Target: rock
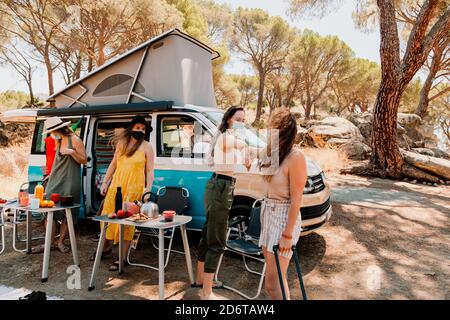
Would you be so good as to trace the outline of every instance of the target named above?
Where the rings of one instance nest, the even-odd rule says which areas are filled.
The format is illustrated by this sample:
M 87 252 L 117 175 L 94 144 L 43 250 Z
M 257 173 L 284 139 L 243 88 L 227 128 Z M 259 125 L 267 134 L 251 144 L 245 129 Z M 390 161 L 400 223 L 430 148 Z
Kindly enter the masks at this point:
M 411 183 L 416 184 L 417 182 L 417 180 L 413 180 L 412 182 L 411 180 Z
M 402 151 L 402 153 L 406 162 L 423 170 L 431 173 L 435 175 L 443 177 L 450 180 L 450 160 L 422 155 L 408 151 Z
M 435 155 L 433 151 L 429 149 L 425 148 L 412 148 L 411 151 L 421 154 L 434 157 Z
M 404 178 L 403 181 L 408 181 L 408 178 Z
M 439 185 L 436 183 L 434 183 L 433 186 L 437 187 Z
M 306 134 L 308 130 L 300 126 L 298 126 L 297 129 L 297 135 L 295 141 L 296 144 L 301 144 L 306 141 Z
M 361 114 L 353 113 L 352 113 L 348 116 L 347 120 L 348 120 L 354 124 L 360 131 L 362 135 L 366 140 L 367 141 L 369 141 L 372 129 L 373 118 L 373 114 L 369 112 L 365 112 Z
M 398 123 L 402 126 L 407 127 L 415 127 L 421 124 L 422 119 L 421 118 L 421 117 L 415 114 L 405 113 L 398 113 L 397 118 Z
M 424 123 L 420 117 L 415 114 L 398 113 L 397 132 L 400 147 L 408 150 L 411 148 L 427 148 L 431 149 L 437 147 L 437 137 L 434 133 L 434 128 Z M 364 143 L 371 146 L 371 135 L 373 119 L 373 114 L 369 112 L 362 113 L 352 113 L 346 118 L 355 125 L 360 131 L 365 140 Z
M 450 154 L 438 148 L 429 148 L 429 150 L 433 151 L 435 157 L 447 159 L 450 159 Z
M 441 184 L 445 184 L 445 183 L 443 180 L 439 180 L 440 185 Z
M 424 181 L 423 184 L 426 185 L 427 185 L 427 182 Z
M 347 155 L 348 159 L 355 160 L 365 160 L 369 157 L 371 150 L 371 148 L 362 142 L 357 140 L 353 140 L 355 141 L 350 141 L 343 144 L 338 148 L 343 151 Z
M 307 135 L 311 140 L 313 145 L 317 147 L 323 147 L 327 145 L 329 140 L 331 140 L 330 142 L 331 146 L 335 146 L 343 144 L 351 140 L 356 140 L 363 141 L 364 139 L 359 130 L 354 124 L 347 120 L 343 118 L 337 117 L 328 117 L 320 121 L 314 120 L 314 122 L 310 121 L 306 124 L 310 126 L 308 130 Z

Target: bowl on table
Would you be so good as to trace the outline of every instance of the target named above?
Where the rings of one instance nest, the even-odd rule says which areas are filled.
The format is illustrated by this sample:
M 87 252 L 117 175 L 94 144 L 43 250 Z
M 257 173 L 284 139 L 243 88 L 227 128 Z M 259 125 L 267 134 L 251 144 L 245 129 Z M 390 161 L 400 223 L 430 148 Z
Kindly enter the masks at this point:
M 60 196 L 60 202 L 61 206 L 72 206 L 74 204 L 74 200 L 73 196 L 69 195 L 65 196 Z
M 174 218 L 174 217 L 176 214 L 176 212 L 172 210 L 165 210 L 164 212 L 163 210 L 163 215 L 165 223 L 166 222 L 172 222 Z

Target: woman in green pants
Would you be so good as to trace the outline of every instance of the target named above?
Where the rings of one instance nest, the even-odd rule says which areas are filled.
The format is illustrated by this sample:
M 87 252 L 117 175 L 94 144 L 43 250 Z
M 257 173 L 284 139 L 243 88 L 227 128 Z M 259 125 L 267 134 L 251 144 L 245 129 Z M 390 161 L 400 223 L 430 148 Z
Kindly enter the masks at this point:
M 211 158 L 214 169 L 214 173 L 207 183 L 205 193 L 205 201 L 206 221 L 202 230 L 202 238 L 199 245 L 199 252 L 197 270 L 197 281 L 196 286 L 202 287 L 200 298 L 203 300 L 215 300 L 220 299 L 212 293 L 214 274 L 216 270 L 220 256 L 224 249 L 226 244 L 226 238 L 229 214 L 233 201 L 233 194 L 235 183 L 235 179 L 233 176 L 235 165 L 240 164 L 244 164 L 248 169 L 250 166 L 250 148 L 241 140 L 234 135 L 235 131 L 243 128 L 245 119 L 245 113 L 243 108 L 239 107 L 231 107 L 225 112 L 217 134 L 211 145 Z

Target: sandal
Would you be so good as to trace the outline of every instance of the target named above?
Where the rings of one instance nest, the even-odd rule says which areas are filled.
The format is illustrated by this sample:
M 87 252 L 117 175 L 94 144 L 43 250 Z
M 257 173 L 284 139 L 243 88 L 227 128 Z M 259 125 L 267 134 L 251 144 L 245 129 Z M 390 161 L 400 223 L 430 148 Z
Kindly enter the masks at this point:
M 119 269 L 119 261 L 115 261 L 114 263 L 110 265 L 109 270 L 110 271 L 118 271 Z M 127 261 L 124 261 L 124 267 L 129 265 Z
M 223 282 L 219 281 L 214 281 L 213 283 L 213 287 L 211 288 L 216 289 L 223 289 L 224 287 L 224 286 Z M 204 285 L 195 283 L 190 286 L 193 288 L 203 288 L 203 286 Z
M 111 248 L 107 250 L 102 252 L 101 259 L 102 261 L 105 258 L 109 257 L 112 253 L 112 248 Z M 95 261 L 96 253 L 96 251 L 91 255 L 89 260 L 91 261 Z
M 70 252 L 70 248 L 67 246 L 63 244 L 57 244 L 56 248 L 62 253 L 66 253 Z

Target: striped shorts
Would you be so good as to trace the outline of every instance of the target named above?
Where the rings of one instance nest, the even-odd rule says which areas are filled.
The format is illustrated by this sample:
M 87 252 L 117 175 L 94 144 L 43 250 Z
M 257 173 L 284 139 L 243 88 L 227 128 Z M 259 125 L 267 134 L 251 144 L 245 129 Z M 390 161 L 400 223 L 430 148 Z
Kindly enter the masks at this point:
M 261 221 L 261 233 L 259 241 L 259 247 L 264 246 L 269 252 L 273 253 L 273 246 L 278 244 L 283 232 L 284 231 L 288 221 L 288 214 L 290 205 L 290 201 L 282 201 L 273 199 L 265 198 L 262 204 L 260 217 Z M 300 236 L 301 230 L 301 214 L 299 214 L 294 229 L 292 236 L 292 245 L 296 245 Z M 292 254 L 291 250 L 287 253 L 279 254 L 287 258 L 291 258 Z

